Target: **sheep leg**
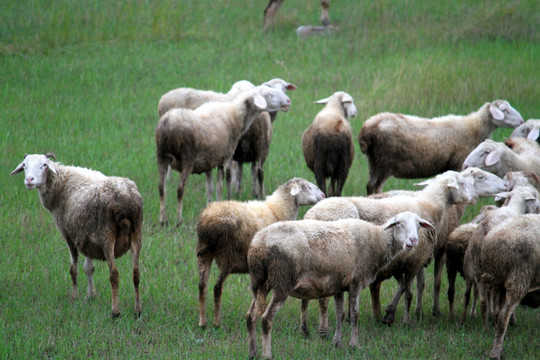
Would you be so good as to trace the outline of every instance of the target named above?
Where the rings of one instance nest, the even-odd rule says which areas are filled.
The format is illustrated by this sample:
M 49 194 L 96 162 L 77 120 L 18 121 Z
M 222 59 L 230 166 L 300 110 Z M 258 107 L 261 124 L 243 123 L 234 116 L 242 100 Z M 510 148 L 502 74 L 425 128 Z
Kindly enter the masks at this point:
M 387 179 L 388 175 L 378 174 L 375 172 L 370 171 L 370 176 L 366 185 L 367 195 L 369 195 L 382 192 L 382 190 L 385 180 Z
M 331 0 L 321 0 L 322 11 L 321 12 L 321 21 L 324 26 L 326 26 L 330 25 L 329 11 L 330 1 Z
M 447 266 L 448 289 L 447 294 L 449 306 L 449 314 L 452 321 L 454 320 L 454 310 L 455 290 L 455 282 L 457 274 L 457 269 L 453 266 L 448 266 L 448 263 Z
M 349 293 L 349 303 L 350 311 L 349 311 L 351 327 L 351 334 L 350 341 L 349 345 L 352 347 L 359 348 L 358 331 L 358 327 L 359 305 L 359 300 L 360 290 L 358 286 L 350 286 Z
M 322 338 L 327 338 L 328 336 L 328 309 L 330 298 L 331 297 L 327 297 L 325 298 L 319 299 L 319 333 Z
M 220 324 L 220 317 L 221 303 L 222 291 L 224 283 L 230 272 L 226 270 L 222 269 L 221 270 L 216 283 L 214 287 L 214 326 L 219 328 Z
M 302 336 L 307 338 L 309 335 L 309 331 L 307 323 L 307 311 L 309 304 L 309 300 L 303 299 L 301 301 L 301 330 Z
M 182 213 L 183 202 L 184 190 L 186 182 L 192 171 L 192 167 L 188 168 L 185 168 L 181 170 L 179 184 L 177 190 L 177 226 L 181 225 L 183 220 Z
M 487 331 L 489 327 L 488 324 L 488 295 L 486 287 L 482 283 L 478 282 L 476 282 L 480 296 L 480 307 L 482 316 L 483 328 Z
M 337 320 L 335 333 L 333 338 L 332 343 L 335 347 L 341 347 L 342 332 L 342 328 L 344 316 L 344 296 L 342 291 L 341 293 L 334 295 L 335 303 L 336 316 L 336 320 Z
M 71 301 L 74 301 L 78 296 L 77 277 L 78 279 L 78 252 L 74 245 L 69 242 L 68 243 L 68 247 L 70 251 L 70 256 L 71 262 L 70 269 L 70 273 L 72 281 L 72 288 Z
M 404 306 L 403 325 L 410 325 L 410 308 L 413 296 L 412 289 L 413 284 L 414 276 L 405 276 L 405 280 L 404 291 L 405 292 L 404 299 Z M 421 273 L 422 283 L 424 283 L 423 268 L 418 272 Z M 421 289 L 419 287 L 418 292 L 421 292 Z M 422 284 L 422 291 L 424 286 Z M 395 314 L 395 307 L 394 312 Z M 397 307 L 397 302 L 396 305 Z M 421 304 L 420 308 L 421 309 Z
M 473 296 L 473 300 L 470 312 L 470 316 L 476 318 L 477 314 L 476 311 L 478 299 L 479 296 L 478 289 L 474 283 L 472 285 Z
M 255 329 L 257 318 L 257 313 L 256 298 L 254 297 L 246 315 L 246 322 L 248 333 L 248 346 L 249 358 L 252 359 L 256 357 L 257 351 L 256 336 Z
M 206 191 L 207 201 L 207 205 L 212 202 L 213 195 L 214 189 L 213 181 L 212 176 L 212 171 L 209 171 L 205 173 L 206 179 Z
M 461 319 L 461 324 L 465 324 L 467 310 L 470 300 L 471 288 L 475 285 L 473 281 L 469 279 L 465 279 L 466 285 L 466 287 L 464 295 L 464 300 L 463 311 Z M 476 287 L 474 288 L 477 289 Z
M 435 254 L 434 261 L 434 285 L 433 304 L 433 308 L 432 312 L 433 316 L 437 317 L 441 315 L 439 294 L 440 294 L 441 285 L 442 279 L 442 274 L 446 256 L 444 249 L 442 249 Z
M 404 280 L 400 279 L 399 281 L 398 279 L 398 288 L 394 297 L 391 303 L 386 307 L 385 312 L 385 316 L 382 321 L 390 326 L 393 324 L 395 316 L 395 312 L 400 299 L 403 294 L 405 290 Z
M 94 288 L 93 280 L 94 270 L 95 270 L 92 259 L 88 257 L 85 257 L 85 261 L 83 266 L 87 279 L 87 299 L 90 299 L 96 296 L 96 292 Z
M 199 327 L 205 328 L 207 324 L 206 311 L 206 305 L 207 285 L 213 259 L 213 256 L 210 254 L 206 254 L 203 256 L 197 256 L 197 260 L 199 273 L 199 314 L 200 312 L 199 320 Z
M 140 315 L 142 312 L 142 308 L 140 300 L 139 286 L 140 282 L 139 259 L 141 247 L 141 243 L 140 234 L 138 236 L 139 238 L 134 241 L 132 241 L 130 249 L 132 257 L 132 278 L 134 287 L 135 297 L 135 301 L 134 310 L 137 315 Z
M 161 225 L 166 225 L 167 221 L 165 207 L 165 200 L 166 184 L 167 174 L 169 167 L 169 163 L 163 159 L 158 158 L 159 183 L 159 189 L 160 209 L 160 213 L 159 220 Z
M 374 282 L 370 284 L 370 292 L 372 303 L 372 309 L 375 321 L 377 322 L 381 321 L 382 317 L 381 305 L 380 300 L 380 290 L 381 282 L 379 281 L 374 281 Z
M 418 320 L 423 313 L 422 301 L 423 299 L 423 291 L 425 287 L 425 283 L 424 270 L 423 268 L 418 271 L 416 278 L 417 280 L 417 297 L 416 304 L 415 313 L 417 320 Z M 411 285 L 412 287 L 412 283 L 411 281 Z
M 223 190 L 223 186 L 224 170 L 224 166 L 218 166 L 217 170 L 216 191 L 216 200 L 218 201 L 222 201 L 223 197 L 222 198 Z M 231 194 L 229 190 L 228 196 L 229 200 Z
M 268 31 L 269 27 L 274 26 L 275 22 L 275 18 L 276 14 L 284 1 L 285 0 L 270 0 L 267 6 L 264 11 L 264 31 Z
M 114 259 L 114 241 L 106 241 L 105 247 L 103 250 L 105 258 L 109 268 L 110 274 L 111 291 L 112 295 L 112 317 L 117 318 L 120 314 L 119 308 L 118 293 L 119 275 Z
M 326 197 L 327 195 L 328 197 L 328 192 L 326 186 L 326 178 L 322 175 L 316 171 L 315 173 L 315 177 L 317 184 L 318 188 L 322 190 Z
M 496 334 L 492 348 L 490 352 L 490 359 L 500 359 L 502 350 L 502 346 L 510 318 L 518 304 L 520 298 L 512 296 L 507 293 L 506 298 L 504 304 L 501 309 L 496 318 L 495 329 Z
M 276 314 L 283 305 L 288 295 L 281 293 L 275 291 L 270 302 L 266 310 L 262 316 L 262 357 L 266 359 L 272 359 L 271 338 L 273 325 L 273 321 Z
M 264 179 L 264 171 L 261 164 L 260 165 L 260 160 L 256 160 L 258 161 L 253 162 L 251 167 L 252 181 L 252 195 L 260 199 L 264 198 L 264 187 L 263 183 Z
M 231 182 L 232 186 L 231 186 L 234 191 L 237 198 L 240 196 L 242 179 L 243 168 L 243 164 L 236 161 L 232 161 L 230 166 L 231 172 Z
M 336 181 L 334 178 L 330 178 L 329 180 L 328 195 L 329 197 L 334 196 L 338 196 L 336 193 Z

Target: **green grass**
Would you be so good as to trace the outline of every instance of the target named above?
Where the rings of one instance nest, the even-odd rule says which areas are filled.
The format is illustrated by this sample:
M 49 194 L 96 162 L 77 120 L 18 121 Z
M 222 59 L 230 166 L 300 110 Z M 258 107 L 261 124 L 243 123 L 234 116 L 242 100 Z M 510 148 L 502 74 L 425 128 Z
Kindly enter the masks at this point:
M 265 166 L 267 193 L 295 175 L 314 181 L 303 160 L 299 137 L 321 107 L 311 103 L 341 89 L 354 96 L 359 115 L 351 122 L 356 135 L 365 119 L 384 110 L 427 116 L 470 113 L 492 99 L 505 98 L 526 118 L 537 118 L 540 107 L 540 7 L 536 1 L 472 1 L 422 2 L 387 0 L 372 2 L 347 0 L 332 2 L 331 19 L 341 29 L 333 36 L 298 39 L 293 31 L 301 24 L 317 24 L 320 10 L 317 0 L 287 0 L 278 15 L 276 28 L 266 35 L 262 31 L 262 14 L 266 0 L 188 1 L 22 1 L 7 0 L 0 3 L 0 146 L 0 167 L 5 177 L 0 184 L 0 322 L 0 359 L 158 358 L 247 358 L 245 316 L 250 300 L 248 276 L 231 276 L 224 288 L 222 329 L 198 329 L 195 219 L 205 205 L 205 177 L 194 175 L 188 181 L 184 206 L 184 226 L 163 228 L 158 225 L 157 171 L 153 133 L 157 119 L 157 103 L 162 93 L 180 86 L 227 91 L 236 80 L 245 79 L 258 83 L 278 76 L 298 85 L 298 90 L 290 93 L 293 105 L 288 113 L 280 114 L 275 124 L 273 144 Z M 69 253 L 48 212 L 41 207 L 36 191 L 26 191 L 21 176 L 8 177 L 26 153 L 55 152 L 59 161 L 99 170 L 108 175 L 127 176 L 136 182 L 143 196 L 145 217 L 141 260 L 143 317 L 134 318 L 129 255 L 119 259 L 121 319 L 110 319 L 110 287 L 105 263 L 96 263 L 97 299 L 85 301 L 86 279 L 81 265 L 79 280 L 81 297 L 70 303 Z M 432 270 L 429 266 L 424 301 L 424 317 L 407 328 L 401 325 L 402 306 L 398 307 L 397 323 L 390 329 L 372 321 L 368 291 L 361 294 L 360 340 L 363 349 L 337 348 L 316 336 L 317 306 L 310 306 L 311 338 L 303 340 L 299 330 L 299 300 L 290 299 L 276 317 L 273 344 L 275 358 L 324 359 L 330 358 L 455 359 L 484 358 L 491 345 L 494 331 L 483 332 L 478 318 L 462 326 L 448 321 L 446 296 L 442 296 L 443 318 L 431 318 Z M 537 338 L 538 310 L 518 309 L 518 326 L 510 328 L 503 347 L 506 359 L 536 358 L 540 350 Z M 355 158 L 343 195 L 364 195 L 368 173 L 366 160 L 356 144 Z M 175 219 L 177 173 L 168 186 L 167 208 L 169 219 Z M 415 180 L 389 179 L 384 189 L 412 189 Z M 389 303 L 395 289 L 394 280 L 383 284 L 383 304 Z M 250 199 L 250 173 L 246 167 L 242 200 Z M 469 220 L 486 200 L 468 208 L 464 221 Z M 461 311 L 462 282 L 458 280 L 457 311 Z M 502 140 L 511 129 L 497 129 L 493 137 Z M 208 315 L 212 319 L 212 293 L 209 289 Z M 344 325 L 344 344 L 348 343 L 350 326 Z M 336 321 L 331 309 L 331 332 Z M 212 287 L 216 277 L 215 270 L 210 281 Z

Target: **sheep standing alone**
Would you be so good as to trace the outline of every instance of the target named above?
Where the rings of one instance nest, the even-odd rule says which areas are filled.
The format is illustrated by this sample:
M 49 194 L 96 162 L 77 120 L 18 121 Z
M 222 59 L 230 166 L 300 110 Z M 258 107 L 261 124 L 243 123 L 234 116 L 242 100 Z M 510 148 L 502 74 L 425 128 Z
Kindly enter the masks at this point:
M 509 321 L 515 309 L 531 290 L 537 290 L 540 286 L 540 243 L 538 236 L 540 229 L 540 215 L 521 215 L 510 218 L 493 228 L 481 244 L 480 269 L 481 274 L 480 281 L 483 287 L 489 286 L 496 293 L 495 297 L 503 300 L 495 319 L 495 337 L 490 354 L 490 359 L 501 359 L 502 346 Z
M 511 171 L 515 171 L 526 170 L 540 175 L 540 146 L 534 141 L 524 138 L 516 137 L 507 139 L 505 143 L 499 142 L 488 139 L 481 143 L 468 155 L 463 164 L 463 169 L 470 167 L 477 167 L 485 170 L 502 177 Z
M 205 307 L 208 277 L 214 258 L 221 272 L 214 288 L 214 326 L 220 326 L 221 295 L 224 282 L 231 273 L 248 273 L 247 256 L 248 249 L 255 233 L 264 227 L 279 221 L 296 219 L 300 205 L 311 205 L 323 199 L 324 195 L 321 190 L 311 183 L 301 178 L 293 178 L 281 186 L 270 196 L 264 201 L 252 201 L 243 203 L 234 201 L 216 202 L 205 208 L 199 217 L 197 224 L 197 260 L 199 272 L 199 307 L 200 313 L 199 326 L 205 327 L 207 323 Z
M 142 310 L 139 297 L 139 286 L 140 276 L 138 262 L 142 241 L 143 201 L 135 183 L 129 179 L 117 177 L 108 177 L 97 171 L 71 166 L 65 166 L 50 160 L 55 158 L 53 154 L 26 156 L 10 175 L 25 171 L 25 187 L 30 190 L 37 187 L 42 205 L 51 213 L 58 229 L 66 241 L 70 251 L 71 259 L 70 273 L 72 280 L 72 300 L 78 296 L 77 280 L 78 274 L 78 256 L 79 252 L 85 256 L 84 269 L 87 279 L 87 297 L 92 297 L 96 295 L 93 283 L 94 266 L 93 259 L 105 260 L 109 267 L 112 292 L 112 316 L 116 318 L 120 314 L 118 306 L 118 289 L 119 275 L 114 259 L 131 250 L 133 269 L 133 282 L 135 289 L 135 312 L 139 314 Z
M 317 101 L 314 103 L 327 105 L 316 115 L 314 120 L 303 133 L 301 141 L 303 154 L 308 168 L 314 173 L 317 184 L 327 196 L 340 196 L 351 165 L 354 159 L 354 146 L 352 137 L 351 124 L 345 119 L 355 117 L 357 112 L 353 98 L 345 92 L 335 92 L 332 96 Z M 326 178 L 330 178 L 329 189 L 326 189 Z
M 351 304 L 351 332 L 350 345 L 358 348 L 358 302 L 360 290 L 370 284 L 378 270 L 400 251 L 412 249 L 419 242 L 418 227 L 433 228 L 432 224 L 412 212 L 405 212 L 397 215 L 381 226 L 376 225 L 357 219 L 347 219 L 331 222 L 308 220 L 280 222 L 267 227 L 257 233 L 248 252 L 248 262 L 253 300 L 246 316 L 250 359 L 257 355 L 255 335 L 256 318 L 262 314 L 262 345 L 263 357 L 272 358 L 271 335 L 274 317 L 289 295 L 305 300 L 334 296 L 336 304 L 336 312 L 337 324 L 333 342 L 337 346 L 341 344 L 343 315 L 343 292 L 348 290 Z M 270 303 L 266 307 L 266 297 L 271 290 L 273 294 Z
M 279 9 L 285 0 L 270 0 L 264 11 L 264 31 L 266 31 L 271 27 L 275 25 L 275 17 Z M 326 26 L 330 25 L 330 20 L 328 11 L 330 4 L 330 0 L 320 0 L 321 5 L 322 9 L 321 16 L 321 22 Z
M 366 187 L 368 194 L 380 192 L 386 180 L 390 175 L 399 178 L 415 178 L 430 177 L 448 170 L 461 170 L 463 162 L 469 153 L 481 142 L 490 136 L 497 127 L 516 127 L 523 123 L 521 115 L 504 100 L 496 100 L 485 104 L 477 111 L 465 116 L 450 115 L 431 119 L 427 119 L 408 115 L 388 113 L 380 113 L 367 120 L 363 125 L 359 134 L 358 139 L 362 151 L 368 158 L 370 176 Z
M 185 184 L 191 173 L 199 174 L 205 172 L 207 185 L 207 203 L 211 201 L 213 191 L 212 176 L 212 169 L 218 167 L 216 192 L 217 199 L 221 201 L 224 168 L 229 165 L 238 141 L 243 134 L 262 111 L 288 111 L 290 104 L 290 99 L 282 92 L 266 86 L 261 86 L 239 95 L 232 101 L 207 103 L 194 110 L 182 109 L 171 109 L 161 117 L 156 127 L 155 134 L 157 149 L 157 158 L 160 180 L 159 185 L 160 207 L 160 223 L 166 223 L 165 203 L 164 199 L 166 176 L 169 166 L 180 173 L 180 181 L 177 191 L 178 204 L 177 211 L 177 225 L 182 223 L 182 205 Z

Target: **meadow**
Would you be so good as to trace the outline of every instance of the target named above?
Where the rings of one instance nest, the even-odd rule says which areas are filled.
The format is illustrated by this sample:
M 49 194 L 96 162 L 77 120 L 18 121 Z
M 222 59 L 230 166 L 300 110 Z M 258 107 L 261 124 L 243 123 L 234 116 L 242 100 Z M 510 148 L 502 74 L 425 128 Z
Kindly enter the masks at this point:
M 0 359 L 164 359 L 247 358 L 245 314 L 251 300 L 248 275 L 229 276 L 224 288 L 221 328 L 199 329 L 197 304 L 198 278 L 195 252 L 197 216 L 205 206 L 205 176 L 193 175 L 189 178 L 184 201 L 184 225 L 160 227 L 154 133 L 159 97 L 170 89 L 184 86 L 226 92 L 234 82 L 243 78 L 258 84 L 278 76 L 299 86 L 291 95 L 292 105 L 289 113 L 280 113 L 274 125 L 274 137 L 265 166 L 265 187 L 268 194 L 295 175 L 314 181 L 301 153 L 300 137 L 321 107 L 312 103 L 342 89 L 353 96 L 359 113 L 351 122 L 356 137 L 364 120 L 381 111 L 408 113 L 427 117 L 475 112 L 485 102 L 500 98 L 508 100 L 526 119 L 540 117 L 540 6 L 536 0 L 496 1 L 378 1 L 338 0 L 331 3 L 330 17 L 339 30 L 330 36 L 298 38 L 295 33 L 296 26 L 319 23 L 320 5 L 318 0 L 287 0 L 278 14 L 275 28 L 266 34 L 262 30 L 265 0 L 187 0 L 71 1 L 5 0 L 0 3 L 0 169 L 4 177 L 0 185 Z M 105 263 L 96 263 L 96 299 L 85 301 L 86 278 L 80 266 L 78 299 L 70 303 L 69 252 L 49 213 L 41 206 L 37 192 L 24 189 L 23 176 L 8 176 L 27 153 L 54 152 L 61 163 L 97 169 L 105 174 L 129 177 L 136 182 L 144 200 L 143 249 L 141 255 L 141 283 L 142 317 L 134 317 L 130 255 L 119 259 L 121 318 L 111 320 L 109 272 Z M 482 331 L 481 319 L 469 319 L 464 326 L 449 320 L 444 280 L 441 295 L 442 318 L 431 316 L 433 265 L 428 268 L 422 317 L 407 328 L 401 324 L 402 304 L 398 308 L 396 324 L 391 327 L 373 321 L 368 290 L 361 294 L 360 336 L 361 350 L 347 347 L 350 327 L 345 323 L 343 347 L 338 349 L 316 335 L 317 305 L 310 306 L 311 337 L 303 340 L 299 328 L 300 300 L 290 298 L 276 317 L 273 340 L 275 359 L 381 358 L 392 359 L 459 359 L 486 358 L 493 340 L 494 330 Z M 518 308 L 518 325 L 509 328 L 504 344 L 505 359 L 539 358 L 538 326 L 540 318 L 538 310 Z M 369 168 L 355 138 L 356 155 L 342 195 L 364 195 Z M 174 173 L 166 189 L 168 218 L 174 220 L 178 174 Z M 390 179 L 384 189 L 414 189 L 414 180 Z M 389 302 L 397 285 L 392 279 L 382 285 L 383 306 Z M 241 201 L 251 199 L 250 173 L 246 167 Z M 468 207 L 463 221 L 469 221 L 489 199 Z M 463 282 L 457 280 L 457 313 L 462 311 Z M 497 129 L 492 137 L 500 141 L 510 134 L 510 129 Z M 209 288 L 208 315 L 212 318 L 213 291 Z M 334 330 L 335 318 L 332 303 L 330 314 L 330 331 Z M 214 270 L 210 282 L 212 287 L 218 272 Z

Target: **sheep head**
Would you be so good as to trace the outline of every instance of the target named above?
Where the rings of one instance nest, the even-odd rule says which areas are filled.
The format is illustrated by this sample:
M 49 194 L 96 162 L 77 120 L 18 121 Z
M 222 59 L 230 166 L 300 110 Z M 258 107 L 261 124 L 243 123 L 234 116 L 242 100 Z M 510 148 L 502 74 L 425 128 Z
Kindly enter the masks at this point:
M 24 170 L 25 174 L 24 184 L 28 190 L 41 187 L 46 183 L 48 172 L 49 170 L 56 174 L 57 172 L 55 163 L 50 158 L 56 159 L 53 153 L 49 153 L 44 155 L 40 154 L 26 155 L 24 159 L 11 173 L 12 176 L 19 173 Z
M 499 127 L 509 127 L 514 128 L 523 124 L 524 120 L 518 111 L 513 108 L 507 101 L 503 100 L 494 100 L 489 106 L 489 111 L 493 119 L 494 124 Z
M 435 228 L 430 222 L 420 217 L 416 214 L 412 212 L 407 211 L 398 214 L 386 222 L 383 226 L 384 229 L 393 228 L 394 234 L 394 238 L 403 244 L 403 250 L 410 250 L 417 246 L 419 241 L 418 232 L 418 228 L 421 227 L 434 230 Z

